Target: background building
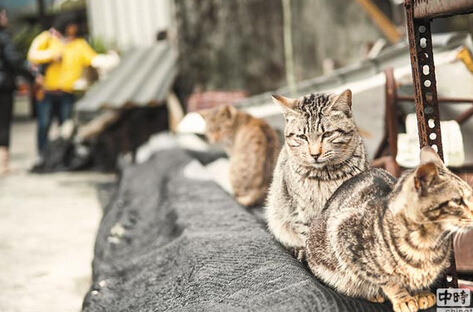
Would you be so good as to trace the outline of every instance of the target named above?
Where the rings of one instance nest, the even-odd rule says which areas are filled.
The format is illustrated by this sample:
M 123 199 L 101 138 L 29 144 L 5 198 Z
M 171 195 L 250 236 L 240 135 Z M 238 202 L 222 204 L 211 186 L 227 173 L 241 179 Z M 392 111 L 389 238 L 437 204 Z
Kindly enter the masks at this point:
M 172 9 L 171 11 L 172 2 L 168 0 L 136 0 L 132 1 L 126 0 L 87 0 L 87 5 L 90 33 L 94 40 L 103 40 L 106 46 L 111 46 L 120 50 L 124 50 L 132 46 L 145 46 L 152 45 L 156 40 L 158 32 L 169 29 L 171 23 Z

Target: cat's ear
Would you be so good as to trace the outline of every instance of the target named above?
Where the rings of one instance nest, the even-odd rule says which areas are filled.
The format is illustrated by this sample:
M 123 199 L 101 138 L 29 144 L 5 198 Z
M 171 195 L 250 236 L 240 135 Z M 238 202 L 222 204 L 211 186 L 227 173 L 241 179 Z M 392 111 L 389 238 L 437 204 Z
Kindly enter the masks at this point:
M 428 189 L 437 178 L 438 176 L 438 170 L 436 164 L 431 162 L 420 165 L 416 170 L 414 181 L 414 185 L 417 191 L 424 195 Z
M 225 104 L 227 105 L 222 106 L 221 108 L 223 113 L 225 117 L 230 118 L 231 118 L 238 113 L 237 109 L 231 105 Z
M 327 108 L 327 110 L 334 111 L 340 111 L 346 114 L 347 118 L 352 116 L 352 112 L 351 108 L 352 104 L 352 93 L 350 89 L 347 89 L 338 95 L 332 100 L 332 104 Z
M 285 115 L 287 112 L 296 113 L 297 113 L 297 99 L 293 99 L 287 98 L 283 96 L 275 94 L 273 94 L 272 97 L 273 102 L 279 105 L 283 108 Z
M 421 149 L 420 154 L 420 163 L 421 165 L 427 163 L 434 163 L 439 166 L 442 167 L 444 166 L 444 163 L 432 147 L 428 146 L 425 146 Z
M 438 176 L 438 167 L 443 167 L 444 165 L 441 159 L 432 147 L 428 146 L 424 146 L 420 152 L 420 164 L 416 171 L 416 174 L 414 178 L 414 184 L 417 191 L 425 192 L 436 179 Z

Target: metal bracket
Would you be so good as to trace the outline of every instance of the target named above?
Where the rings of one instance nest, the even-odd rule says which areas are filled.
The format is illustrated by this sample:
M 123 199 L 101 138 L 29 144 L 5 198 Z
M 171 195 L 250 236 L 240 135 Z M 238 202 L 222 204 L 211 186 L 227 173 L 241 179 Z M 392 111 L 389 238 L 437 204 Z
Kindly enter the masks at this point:
M 406 9 L 408 33 L 414 88 L 414 94 L 419 133 L 420 147 L 428 145 L 435 149 L 443 160 L 443 154 L 441 138 L 440 122 L 438 104 L 434 62 L 432 47 L 432 39 L 430 27 L 430 20 L 424 19 L 414 19 L 414 9 L 412 0 L 406 0 L 405 5 Z
M 407 25 L 414 89 L 414 99 L 417 117 L 420 147 L 428 145 L 437 151 L 438 155 L 443 159 L 443 154 L 441 136 L 439 111 L 438 104 L 436 83 L 430 23 L 430 19 L 419 19 L 414 17 L 414 0 L 405 0 L 405 5 Z M 453 240 L 451 240 L 452 250 L 450 261 L 450 266 L 447 271 L 447 276 L 444 280 L 444 285 L 448 287 L 458 287 L 456 267 L 453 249 Z

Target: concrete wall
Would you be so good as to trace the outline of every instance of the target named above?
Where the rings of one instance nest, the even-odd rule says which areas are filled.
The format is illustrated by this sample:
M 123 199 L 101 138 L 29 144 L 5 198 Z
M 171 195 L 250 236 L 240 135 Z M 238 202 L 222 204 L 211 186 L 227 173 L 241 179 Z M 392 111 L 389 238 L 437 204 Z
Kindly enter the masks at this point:
M 243 1 L 215 0 L 174 0 L 176 25 L 180 56 L 179 64 L 182 75 L 178 82 L 181 91 L 186 95 L 198 85 L 205 89 L 244 89 L 253 94 L 275 89 L 286 84 L 284 56 L 282 6 L 280 0 L 247 0 Z M 361 58 L 363 45 L 382 37 L 363 10 L 355 1 L 337 0 L 291 0 L 295 76 L 297 81 L 314 77 L 322 74 L 322 63 L 325 58 L 332 58 L 341 66 L 347 65 Z

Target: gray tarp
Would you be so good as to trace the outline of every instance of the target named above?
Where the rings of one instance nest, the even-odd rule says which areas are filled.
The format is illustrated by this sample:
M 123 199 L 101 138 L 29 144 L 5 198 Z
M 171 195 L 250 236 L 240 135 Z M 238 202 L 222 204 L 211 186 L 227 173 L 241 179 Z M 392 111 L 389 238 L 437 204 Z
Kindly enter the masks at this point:
M 390 304 L 374 304 L 340 295 L 315 279 L 302 263 L 297 261 L 274 240 L 252 211 L 243 208 L 213 182 L 190 180 L 182 175 L 182 168 L 193 158 L 182 150 L 168 150 L 159 152 L 146 163 L 129 168 L 124 171 L 116 196 L 107 208 L 98 233 L 93 264 L 93 284 L 84 301 L 84 311 L 316 311 L 390 311 Z

